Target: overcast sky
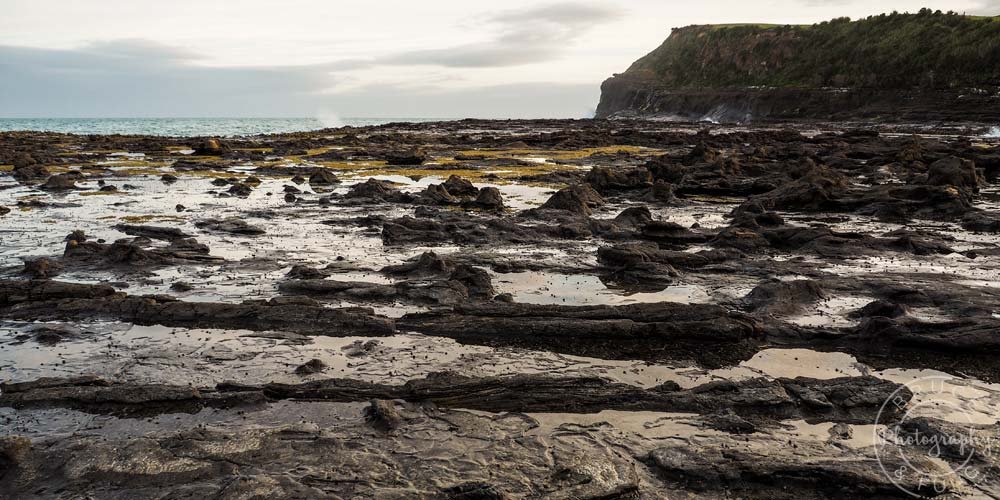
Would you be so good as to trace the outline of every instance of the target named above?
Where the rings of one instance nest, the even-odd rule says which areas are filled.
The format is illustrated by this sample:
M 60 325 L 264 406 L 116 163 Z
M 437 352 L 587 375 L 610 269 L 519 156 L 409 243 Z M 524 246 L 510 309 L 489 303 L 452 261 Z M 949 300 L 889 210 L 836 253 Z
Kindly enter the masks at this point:
M 596 108 L 601 81 L 659 45 L 672 28 L 693 24 L 751 22 L 810 23 L 841 16 L 859 17 L 893 10 L 915 11 L 922 7 L 990 15 L 1000 14 L 1000 0 L 742 0 L 664 0 L 568 1 L 508 0 L 500 3 L 451 0 L 0 0 L 0 117 L 280 117 L 494 117 L 585 117 Z

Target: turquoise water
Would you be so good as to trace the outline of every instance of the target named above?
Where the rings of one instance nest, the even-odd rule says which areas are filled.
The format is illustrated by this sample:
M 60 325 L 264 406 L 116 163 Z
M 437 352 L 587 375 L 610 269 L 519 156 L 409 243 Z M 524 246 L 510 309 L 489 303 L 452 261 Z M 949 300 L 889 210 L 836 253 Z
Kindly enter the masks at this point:
M 433 120 L 420 118 L 342 118 L 323 120 L 316 118 L 0 118 L 0 131 L 27 130 L 82 134 L 108 134 L 178 136 L 231 136 L 267 134 L 306 131 L 349 125 L 354 126 L 365 126 L 404 121 L 413 122 L 424 122 Z

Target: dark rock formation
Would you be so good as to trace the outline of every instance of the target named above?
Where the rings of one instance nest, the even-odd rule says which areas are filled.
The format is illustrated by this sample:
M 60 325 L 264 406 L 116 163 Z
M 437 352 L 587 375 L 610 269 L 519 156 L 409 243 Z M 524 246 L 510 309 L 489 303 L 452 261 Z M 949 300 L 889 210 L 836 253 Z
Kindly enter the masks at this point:
M 987 48 L 998 32 L 993 25 L 982 26 L 981 19 L 926 10 L 916 14 L 897 14 L 875 16 L 853 22 L 841 19 L 810 26 L 731 25 L 713 26 L 692 26 L 674 30 L 662 46 L 634 63 L 626 72 L 604 81 L 597 117 L 679 117 L 684 119 L 741 122 L 753 120 L 828 119 L 866 119 L 924 121 L 962 121 L 997 122 L 1000 117 L 996 98 L 998 66 L 995 60 L 985 65 L 967 47 Z M 927 57 L 920 44 L 931 43 L 940 57 Z M 873 33 L 884 43 L 876 45 Z
M 556 193 L 537 210 L 554 210 L 567 211 L 575 214 L 588 216 L 593 213 L 593 209 L 602 206 L 605 201 L 602 196 L 589 185 L 584 183 L 575 185 L 561 190 Z
M 239 218 L 228 218 L 226 219 L 205 219 L 195 223 L 196 227 L 209 231 L 235 234 L 249 236 L 255 236 L 267 233 L 264 229 L 254 226 Z

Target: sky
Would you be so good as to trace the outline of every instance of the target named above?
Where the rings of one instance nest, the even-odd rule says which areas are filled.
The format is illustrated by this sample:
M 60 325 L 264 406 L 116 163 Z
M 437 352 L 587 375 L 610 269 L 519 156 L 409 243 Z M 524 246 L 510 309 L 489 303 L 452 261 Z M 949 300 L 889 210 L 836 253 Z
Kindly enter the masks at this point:
M 845 15 L 854 18 L 891 11 L 915 11 L 923 7 L 986 15 L 1000 15 L 1000 0 L 697 0 L 508 0 L 503 2 L 384 0 L 0 0 L 0 117 L 314 117 L 335 125 L 340 117 L 451 118 L 591 117 L 599 99 L 601 82 L 661 44 L 672 28 L 695 24 L 760 22 L 803 25 Z

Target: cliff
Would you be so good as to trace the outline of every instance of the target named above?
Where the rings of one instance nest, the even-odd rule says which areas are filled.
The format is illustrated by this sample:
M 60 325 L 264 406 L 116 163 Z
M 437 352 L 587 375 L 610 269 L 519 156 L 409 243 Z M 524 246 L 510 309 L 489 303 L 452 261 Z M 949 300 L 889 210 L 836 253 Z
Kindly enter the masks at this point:
M 692 26 L 675 30 L 660 47 L 634 63 L 627 71 L 603 82 L 598 118 L 635 116 L 744 121 L 756 119 L 847 119 L 990 121 L 1000 120 L 1000 18 L 974 17 L 924 10 L 917 14 L 889 14 L 853 21 L 842 19 L 807 26 L 741 25 Z

